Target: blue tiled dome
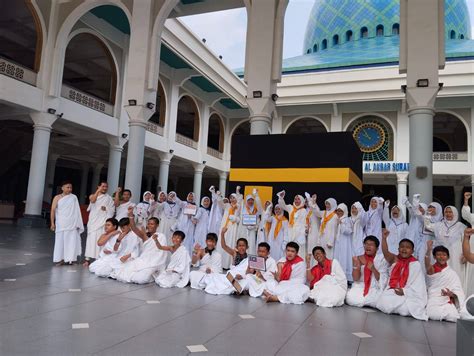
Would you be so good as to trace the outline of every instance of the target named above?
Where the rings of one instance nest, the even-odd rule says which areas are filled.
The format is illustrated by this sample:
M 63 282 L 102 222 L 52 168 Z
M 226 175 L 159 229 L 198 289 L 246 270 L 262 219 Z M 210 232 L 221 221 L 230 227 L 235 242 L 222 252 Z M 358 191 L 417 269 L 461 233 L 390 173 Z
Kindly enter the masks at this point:
M 303 51 L 304 54 L 328 50 L 344 43 L 379 36 L 386 36 L 398 35 L 400 17 L 399 12 L 399 0 L 316 0 L 312 9 L 310 17 L 307 25 Z M 465 0 L 445 0 L 445 33 L 447 39 L 471 39 L 469 14 Z

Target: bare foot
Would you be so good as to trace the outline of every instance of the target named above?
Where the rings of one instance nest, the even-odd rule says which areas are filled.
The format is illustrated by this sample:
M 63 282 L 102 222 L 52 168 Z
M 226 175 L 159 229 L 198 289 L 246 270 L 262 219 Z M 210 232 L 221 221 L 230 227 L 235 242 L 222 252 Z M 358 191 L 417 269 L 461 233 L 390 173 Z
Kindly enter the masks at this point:
M 88 267 L 90 263 L 89 262 L 87 259 L 83 264 L 83 267 Z

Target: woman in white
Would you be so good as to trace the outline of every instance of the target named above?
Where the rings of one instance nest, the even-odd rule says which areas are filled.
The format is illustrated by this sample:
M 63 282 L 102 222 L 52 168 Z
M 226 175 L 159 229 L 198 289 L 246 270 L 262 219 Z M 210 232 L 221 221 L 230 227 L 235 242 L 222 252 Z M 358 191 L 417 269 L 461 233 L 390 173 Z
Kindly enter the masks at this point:
M 150 216 L 155 217 L 159 220 L 160 220 L 163 209 L 164 204 L 167 200 L 168 196 L 166 192 L 162 191 L 160 191 L 158 195 L 158 196 L 157 200 L 152 203 L 151 206 L 150 212 Z
M 366 218 L 365 231 L 364 229 L 365 236 L 371 235 L 377 237 L 381 242 L 382 234 L 382 223 L 383 207 L 384 199 L 380 197 L 372 197 L 370 203 L 369 208 L 367 212 L 365 212 Z M 378 251 L 381 253 L 381 250 Z
M 284 199 L 285 195 L 285 191 L 282 191 L 277 194 L 278 199 L 278 203 L 284 210 L 288 212 L 289 216 L 288 227 L 288 235 L 287 242 L 295 242 L 299 245 L 298 255 L 304 258 L 306 253 L 306 223 L 307 211 L 305 208 L 305 201 L 302 195 L 296 195 L 292 205 L 287 205 Z
M 194 240 L 195 225 L 197 221 L 195 220 L 195 216 L 197 212 L 198 208 L 195 201 L 195 196 L 193 192 L 188 193 L 185 203 L 177 198 L 177 204 L 181 205 L 181 212 L 178 218 L 177 223 L 177 230 L 182 231 L 185 235 L 185 239 L 183 243 L 191 259 L 191 254 L 195 243 Z
M 366 215 L 362 205 L 360 202 L 355 202 L 351 207 L 351 214 L 350 221 L 353 226 L 352 228 L 353 232 L 352 241 L 352 248 L 353 256 L 359 256 L 364 254 L 364 246 L 363 244 L 365 236 L 366 236 L 364 232 L 365 228 L 366 220 Z
M 81 241 L 80 234 L 84 231 L 84 227 L 77 197 L 72 192 L 72 183 L 66 182 L 61 185 L 62 193 L 54 197 L 51 209 L 51 230 L 55 232 L 55 241 L 53 258 L 53 262 L 59 265 L 66 263 L 71 264 L 77 260 L 77 256 L 81 256 Z
M 307 227 L 306 225 L 307 233 L 307 250 L 310 251 L 319 244 L 319 232 L 321 223 L 321 219 L 315 215 L 313 211 L 310 206 L 316 204 L 317 195 L 315 193 L 311 196 L 307 193 L 305 193 L 308 211 L 306 219 Z
M 224 212 L 221 224 L 221 232 L 224 228 L 225 230 L 224 238 L 227 246 L 235 246 L 238 236 L 238 227 L 240 220 L 240 202 L 241 196 L 239 193 L 241 187 L 237 187 L 237 191 L 229 196 L 229 203 L 223 203 L 223 201 L 218 201 L 218 204 L 222 204 Z M 222 255 L 222 267 L 225 269 L 229 269 L 232 264 L 232 257 L 228 254 L 224 252 L 220 244 L 218 244 L 217 249 Z
M 284 256 L 286 243 L 288 242 L 288 220 L 285 216 L 282 208 L 278 203 L 274 209 L 274 216 L 272 216 L 268 213 L 266 214 L 267 220 L 271 223 L 271 227 L 268 236 L 267 242 L 270 246 L 270 254 L 272 258 L 276 261 L 280 260 Z M 266 209 L 271 211 L 271 206 Z
M 149 191 L 145 191 L 143 195 L 143 199 L 141 202 L 136 205 L 134 210 L 137 221 L 136 222 L 138 227 L 145 229 L 148 220 L 151 215 L 152 211 L 152 208 L 154 204 L 153 194 Z
M 192 222 L 195 224 L 194 237 L 194 243 L 193 248 L 197 244 L 201 246 L 204 246 L 206 242 L 206 237 L 209 231 L 208 230 L 209 223 L 211 210 L 211 201 L 209 197 L 203 197 L 201 200 L 201 205 L 198 209 L 196 215 L 192 218 Z
M 113 271 L 123 266 L 129 259 L 133 259 L 139 257 L 140 243 L 138 237 L 131 230 L 129 218 L 122 218 L 119 223 L 121 234 L 113 236 L 107 241 L 100 254 L 98 259 L 89 266 L 89 271 L 101 277 L 110 277 Z
M 158 216 L 160 221 L 159 232 L 164 234 L 167 239 L 167 245 L 172 245 L 171 238 L 175 228 L 177 220 L 182 208 L 181 204 L 177 204 L 177 198 L 176 194 L 173 190 L 172 192 L 168 193 L 167 201 L 162 204 L 161 210 Z
M 210 186 L 209 191 L 211 192 L 211 196 L 212 202 L 208 225 L 208 233 L 214 233 L 219 236 L 221 226 L 224 209 L 223 210 L 224 205 L 222 202 L 223 199 L 219 191 L 216 192 L 214 186 Z
M 405 220 L 403 213 L 397 205 L 393 206 L 391 210 L 389 210 L 390 200 L 384 201 L 383 221 L 385 225 L 386 229 L 390 231 L 389 247 L 389 251 L 394 254 L 398 254 L 398 248 L 400 240 L 406 237 L 406 232 L 408 225 Z
M 262 208 L 261 203 L 257 190 L 254 190 L 252 195 L 247 195 L 245 199 L 240 210 L 241 213 L 239 225 L 238 236 L 247 239 L 249 246 L 249 254 L 256 254 L 256 250 L 257 230 L 258 229 L 260 216 L 262 212 Z M 245 220 L 252 217 L 253 222 L 251 223 Z
M 453 206 L 447 206 L 444 210 L 444 217 L 442 221 L 435 223 L 431 223 L 429 217 L 425 217 L 425 228 L 433 232 L 435 237 L 435 246 L 445 246 L 449 251 L 450 257 L 447 264 L 457 273 L 461 281 L 464 291 L 467 291 L 467 282 L 466 261 L 462 252 L 462 241 L 466 225 L 458 221 L 458 210 Z
M 337 232 L 338 224 L 338 219 L 336 213 L 337 203 L 335 199 L 330 198 L 325 201 L 325 210 L 321 211 L 317 203 L 313 204 L 310 204 L 311 209 L 312 209 L 315 216 L 321 219 L 319 234 L 319 246 L 321 246 L 326 250 L 327 258 L 332 259 L 334 252 L 334 246 Z
M 272 202 L 267 200 L 264 205 L 261 217 L 258 225 L 257 238 L 257 245 L 262 242 L 268 242 L 268 237 L 270 232 L 271 224 L 270 218 L 272 217 Z
M 336 240 L 334 250 L 334 260 L 338 261 L 345 274 L 348 281 L 352 282 L 352 260 L 353 254 L 352 247 L 353 225 L 350 218 L 348 216 L 348 209 L 346 204 L 342 203 L 338 205 L 336 211 L 338 224 Z

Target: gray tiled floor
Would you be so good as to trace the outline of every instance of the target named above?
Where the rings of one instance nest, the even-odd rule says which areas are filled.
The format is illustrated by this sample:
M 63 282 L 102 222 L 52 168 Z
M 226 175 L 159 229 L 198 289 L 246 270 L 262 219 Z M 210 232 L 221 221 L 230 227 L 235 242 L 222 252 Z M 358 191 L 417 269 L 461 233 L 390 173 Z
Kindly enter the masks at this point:
M 12 226 L 0 225 L 0 355 L 189 355 L 188 345 L 205 345 L 209 355 L 407 355 L 455 355 L 456 327 L 454 323 L 424 322 L 398 316 L 391 316 L 376 312 L 370 313 L 360 309 L 346 306 L 332 309 L 317 308 L 309 303 L 301 306 L 274 304 L 267 305 L 260 300 L 248 297 L 213 296 L 189 289 L 161 289 L 154 285 L 127 285 L 114 281 L 95 277 L 80 266 L 64 267 L 53 267 L 51 257 L 54 239 L 52 233 L 44 229 L 23 229 Z M 90 328 L 73 330 L 72 324 L 89 323 Z M 364 332 L 374 337 L 361 339 L 352 333 Z M 238 314 L 251 314 L 255 319 L 241 319 Z M 151 300 L 159 300 L 160 304 L 146 304 Z M 4 279 L 17 279 L 13 282 L 5 282 Z M 69 289 L 82 289 L 78 292 L 70 292 Z M 18 267 L 16 263 L 27 263 Z

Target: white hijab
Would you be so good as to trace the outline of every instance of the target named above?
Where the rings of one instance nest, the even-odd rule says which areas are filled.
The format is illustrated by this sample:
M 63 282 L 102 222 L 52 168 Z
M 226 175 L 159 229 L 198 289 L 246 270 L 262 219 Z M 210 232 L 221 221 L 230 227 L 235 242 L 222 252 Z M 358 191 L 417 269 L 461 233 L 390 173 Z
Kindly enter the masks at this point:
M 435 202 L 432 202 L 428 205 L 435 207 L 436 211 L 436 214 L 430 217 L 431 222 L 433 223 L 441 221 L 443 218 L 443 211 L 442 207 L 439 203 Z M 457 210 L 456 211 L 457 213 Z
M 300 198 L 300 204 L 298 205 L 297 206 L 294 202 L 293 205 L 296 209 L 300 209 L 300 208 L 304 207 L 305 203 L 305 199 L 304 197 L 300 195 L 296 195 L 295 198 L 298 197 Z
M 143 198 L 142 202 L 147 203 L 149 204 L 151 200 L 151 196 L 150 199 L 147 201 L 145 198 L 146 195 L 149 194 L 151 195 L 152 193 L 149 191 L 145 191 L 142 197 Z
M 357 209 L 358 213 L 356 216 L 353 215 L 351 210 L 351 215 L 352 219 L 356 221 L 360 219 L 364 210 L 362 204 L 358 201 L 351 206 L 351 208 L 354 207 Z
M 459 213 L 456 207 L 452 206 L 446 206 L 444 210 L 445 211 L 449 208 L 452 210 L 453 214 L 453 219 L 451 220 L 443 219 L 448 227 L 450 227 L 454 225 L 458 222 L 459 218 Z
M 399 225 L 406 221 L 403 213 L 399 206 L 398 205 L 394 205 L 391 210 L 391 218 L 395 224 L 395 225 Z M 392 213 L 395 208 L 397 208 L 399 211 L 399 216 L 396 218 L 395 219 L 392 215 Z
M 330 210 L 327 210 L 328 213 L 330 213 L 336 210 L 338 206 L 337 203 L 337 201 L 333 198 L 327 198 L 329 199 L 325 200 L 325 203 L 329 203 L 330 207 Z M 346 209 L 347 211 L 347 207 L 346 205 Z
M 348 217 L 348 208 L 346 204 L 342 203 L 340 203 L 337 207 L 336 211 L 337 210 L 342 210 L 343 212 L 343 217 L 342 215 L 341 220 Z

